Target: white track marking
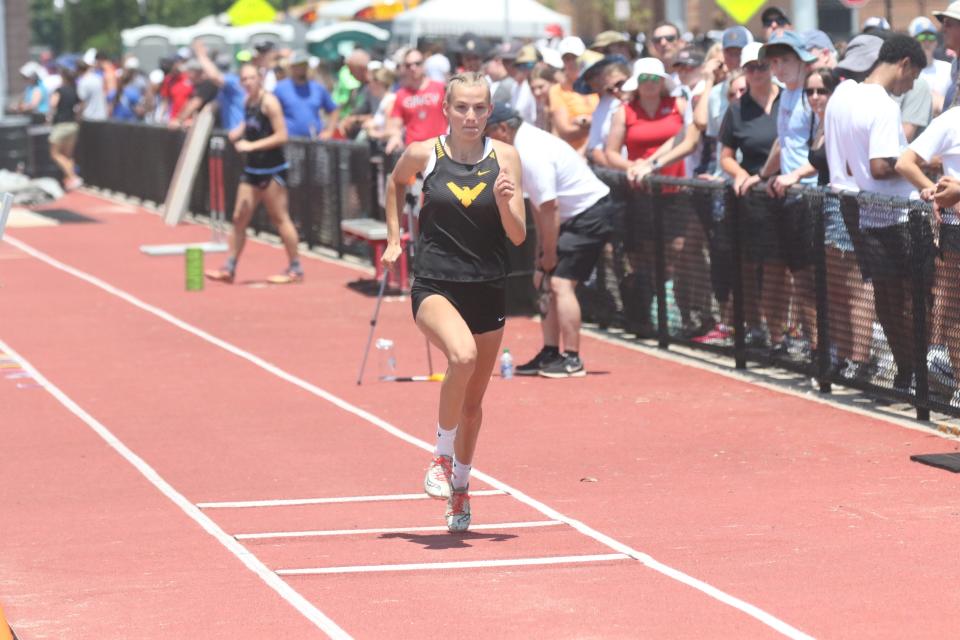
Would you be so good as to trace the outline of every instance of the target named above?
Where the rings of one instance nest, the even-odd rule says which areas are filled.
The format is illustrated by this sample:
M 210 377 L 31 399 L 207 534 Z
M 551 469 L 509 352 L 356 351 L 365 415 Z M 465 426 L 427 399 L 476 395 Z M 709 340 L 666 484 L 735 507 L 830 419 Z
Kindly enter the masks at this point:
M 196 506 L 202 509 L 251 508 L 327 504 L 388 501 L 430 500 L 434 499 L 424 493 L 417 493 L 413 494 L 400 494 L 320 498 L 292 499 L 259 500 L 255 501 L 212 502 L 198 503 Z M 505 495 L 504 491 L 497 489 L 493 490 L 483 490 L 470 493 L 471 497 L 476 496 L 488 496 Z
M 369 412 L 356 406 L 321 388 L 298 377 L 259 357 L 178 318 L 166 311 L 142 301 L 134 296 L 96 277 L 61 262 L 21 241 L 8 236 L 6 241 L 35 258 L 124 300 L 136 307 L 208 342 L 362 419 L 405 442 L 430 453 L 434 450 L 433 445 L 411 435 Z M 787 637 L 808 640 L 810 636 L 760 608 L 656 560 L 647 554 L 636 550 L 578 521 L 564 515 L 518 490 L 474 468 L 472 473 L 474 477 L 511 495 L 521 502 L 539 511 L 549 519 L 559 520 L 573 527 L 586 536 L 598 541 L 615 551 L 631 556 L 649 568 L 689 586 L 752 617 Z
M 351 636 L 277 575 L 182 495 L 145 461 L 130 449 L 108 429 L 51 382 L 30 363 L 0 339 L 0 349 L 18 360 L 24 370 L 29 372 L 37 383 L 45 389 L 69 411 L 82 421 L 165 496 L 203 529 L 214 538 L 292 606 L 331 638 L 348 640 Z
M 364 535 L 438 531 L 447 532 L 447 526 L 425 526 L 421 527 L 404 527 L 361 529 L 327 530 L 277 532 L 238 534 L 233 535 L 238 540 L 254 540 L 288 538 L 318 537 L 350 535 Z M 562 525 L 566 523 L 554 520 L 541 521 L 517 522 L 494 524 L 471 524 L 469 531 L 484 530 L 514 529 Z
M 428 570 L 438 570 L 543 565 L 598 562 L 624 560 L 630 560 L 630 555 L 615 553 L 611 554 L 510 559 L 500 560 L 457 561 L 446 562 L 346 566 L 334 567 L 309 568 L 295 569 L 280 569 L 275 572 L 283 576 L 386 572 Z

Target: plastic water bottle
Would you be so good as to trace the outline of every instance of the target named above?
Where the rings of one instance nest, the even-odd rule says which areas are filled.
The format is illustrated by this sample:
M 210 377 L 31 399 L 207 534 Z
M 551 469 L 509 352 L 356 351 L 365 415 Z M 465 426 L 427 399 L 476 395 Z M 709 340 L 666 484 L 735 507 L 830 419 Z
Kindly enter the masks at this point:
M 505 348 L 500 359 L 500 368 L 501 378 L 506 379 L 511 379 L 514 374 L 514 362 L 510 350 Z
M 378 352 L 378 356 L 380 375 L 380 379 L 387 381 L 396 379 L 397 369 L 397 361 L 394 349 L 394 342 L 389 339 L 381 338 L 376 341 L 375 346 Z

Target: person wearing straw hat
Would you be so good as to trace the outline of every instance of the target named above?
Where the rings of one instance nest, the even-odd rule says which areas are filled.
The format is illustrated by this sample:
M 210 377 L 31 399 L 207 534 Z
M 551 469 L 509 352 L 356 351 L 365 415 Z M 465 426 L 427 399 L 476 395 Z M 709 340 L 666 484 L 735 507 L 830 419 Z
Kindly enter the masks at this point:
M 449 125 L 449 134 L 409 144 L 397 164 L 387 184 L 386 213 L 389 240 L 382 259 L 384 267 L 391 270 L 402 253 L 399 214 L 404 205 L 407 187 L 418 172 L 423 174 L 424 203 L 421 210 L 411 295 L 414 319 L 421 332 L 445 354 L 448 364 L 439 398 L 435 452 L 424 479 L 424 490 L 430 497 L 447 500 L 446 522 L 449 532 L 466 532 L 471 522 L 469 479 L 481 424 L 483 399 L 500 348 L 506 312 L 505 282 L 507 265 L 506 240 L 520 246 L 526 237 L 521 166 L 518 152 L 511 146 L 483 135 L 492 109 L 489 83 L 481 73 L 469 72 L 450 78 L 441 107 Z

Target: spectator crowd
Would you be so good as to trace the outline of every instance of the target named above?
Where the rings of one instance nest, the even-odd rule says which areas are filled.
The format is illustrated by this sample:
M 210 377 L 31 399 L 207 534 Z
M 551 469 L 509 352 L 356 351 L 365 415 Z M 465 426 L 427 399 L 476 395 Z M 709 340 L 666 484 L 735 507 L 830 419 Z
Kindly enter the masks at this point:
M 19 108 L 52 122 L 51 151 L 70 189 L 81 184 L 71 162 L 78 118 L 148 122 L 185 128 L 207 104 L 215 103 L 219 126 L 230 130 L 243 120 L 245 95 L 236 71 L 246 61 L 258 67 L 265 88 L 279 99 L 290 137 L 368 141 L 389 154 L 413 142 L 440 136 L 448 129 L 442 109 L 447 78 L 464 71 L 485 73 L 502 122 L 516 120 L 504 135 L 530 138 L 518 126 L 546 131 L 575 153 L 552 153 L 582 164 L 609 183 L 614 175 L 640 193 L 651 174 L 726 183 L 745 201 L 765 191 L 767 206 L 743 206 L 741 224 L 749 228 L 742 266 L 748 344 L 783 356 L 815 346 L 817 318 L 812 300 L 814 284 L 811 253 L 794 240 L 811 226 L 797 187 L 822 185 L 841 195 L 825 206 L 825 243 L 834 309 L 839 309 L 833 365 L 844 378 L 867 378 L 877 373 L 870 356 L 874 321 L 881 327 L 894 361 L 892 386 L 907 392 L 915 381 L 910 261 L 918 259 L 908 240 L 906 207 L 863 204 L 851 196 L 861 191 L 934 203 L 929 296 L 938 334 L 955 372 L 960 372 L 960 300 L 953 299 L 960 270 L 960 219 L 953 207 L 960 198 L 960 121 L 957 56 L 960 51 L 960 1 L 902 26 L 872 17 L 849 42 L 835 42 L 823 31 L 796 32 L 783 9 L 765 9 L 760 34 L 738 26 L 696 37 L 665 21 L 639 36 L 606 30 L 588 42 L 550 27 L 540 40 L 498 42 L 466 34 L 454 41 L 436 41 L 390 53 L 355 50 L 335 69 L 314 57 L 267 42 L 236 56 L 208 50 L 198 41 L 147 73 L 133 56 L 115 62 L 90 50 L 85 56 L 25 65 L 20 72 L 30 81 Z M 722 344 L 733 339 L 729 283 L 707 274 L 721 260 L 709 210 L 688 220 L 666 223 L 667 261 L 683 333 L 697 341 Z M 654 334 L 651 319 L 653 257 L 651 212 L 628 207 L 615 224 L 624 249 L 619 256 L 608 246 L 599 259 L 620 275 L 626 326 L 636 335 Z M 960 408 L 960 390 L 951 403 Z

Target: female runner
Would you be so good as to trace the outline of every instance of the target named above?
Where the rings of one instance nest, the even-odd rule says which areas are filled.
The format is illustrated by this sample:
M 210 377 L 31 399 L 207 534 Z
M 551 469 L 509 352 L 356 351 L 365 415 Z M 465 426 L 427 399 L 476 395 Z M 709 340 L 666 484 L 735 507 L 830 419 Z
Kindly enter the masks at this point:
M 286 272 L 267 278 L 270 283 L 283 284 L 303 281 L 303 274 L 298 255 L 298 233 L 289 216 L 286 174 L 288 166 L 283 147 L 288 138 L 286 126 L 281 105 L 274 95 L 264 90 L 258 68 L 248 62 L 241 67 L 240 78 L 247 95 L 244 121 L 227 134 L 237 151 L 245 155 L 245 165 L 237 189 L 236 202 L 232 221 L 233 229 L 230 245 L 230 255 L 222 268 L 205 272 L 208 278 L 227 283 L 234 281 L 237 262 L 244 247 L 247 229 L 259 202 L 263 202 L 271 222 L 275 225 L 288 255 L 289 263 Z
M 420 234 L 415 254 L 414 279 L 411 294 L 416 325 L 447 357 L 448 367 L 440 393 L 436 447 L 424 481 L 424 489 L 432 498 L 447 498 L 446 521 L 449 532 L 467 531 L 471 516 L 467 485 L 482 419 L 482 400 L 497 357 L 503 332 L 505 313 L 506 237 L 516 245 L 523 243 L 526 233 L 519 156 L 512 146 L 482 136 L 492 108 L 489 86 L 483 74 L 468 72 L 450 78 L 442 107 L 450 127 L 449 135 L 411 144 L 402 155 L 388 183 L 387 207 L 388 245 L 383 256 L 384 267 L 392 269 L 401 252 L 399 218 L 407 186 L 419 171 L 424 175 L 424 202 L 420 215 Z

